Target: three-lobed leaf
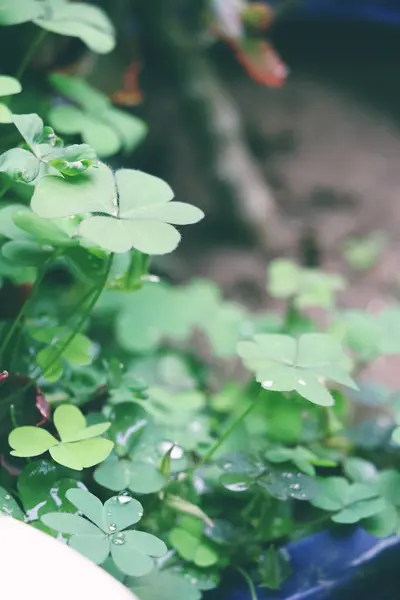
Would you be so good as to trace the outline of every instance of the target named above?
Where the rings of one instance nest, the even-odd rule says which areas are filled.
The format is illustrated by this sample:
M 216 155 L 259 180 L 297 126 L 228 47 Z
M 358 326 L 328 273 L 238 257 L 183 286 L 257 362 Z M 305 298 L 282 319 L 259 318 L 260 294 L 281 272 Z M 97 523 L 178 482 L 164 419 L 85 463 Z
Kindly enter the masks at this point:
M 107 439 L 99 437 L 109 428 L 110 423 L 104 423 L 87 427 L 85 418 L 77 407 L 70 405 L 60 405 L 54 413 L 54 422 L 60 437 L 60 441 L 46 430 L 36 427 L 27 426 L 15 428 L 9 435 L 9 444 L 13 449 L 11 454 L 15 456 L 24 457 L 39 456 L 48 450 L 54 460 L 60 464 L 75 470 L 79 470 L 96 465 L 106 459 L 113 447 L 113 442 Z
M 256 378 L 265 389 L 277 391 L 295 391 L 311 402 L 324 406 L 332 406 L 334 402 L 333 398 L 323 383 L 329 379 L 341 384 L 357 389 L 355 384 L 349 375 L 351 363 L 336 340 L 325 334 L 309 333 L 303 335 L 298 339 L 282 334 L 259 334 L 253 337 L 253 341 L 238 342 L 238 352 L 247 367 L 256 374 Z

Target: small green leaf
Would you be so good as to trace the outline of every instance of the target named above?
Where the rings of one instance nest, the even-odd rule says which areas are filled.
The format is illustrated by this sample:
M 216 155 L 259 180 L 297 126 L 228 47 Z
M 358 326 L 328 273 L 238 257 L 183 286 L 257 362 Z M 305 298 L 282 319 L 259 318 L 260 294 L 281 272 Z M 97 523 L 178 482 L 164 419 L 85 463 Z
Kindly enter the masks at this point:
M 77 515 L 66 513 L 59 513 L 47 513 L 41 517 L 41 521 L 47 526 L 57 531 L 70 535 L 87 535 L 99 537 L 99 540 L 105 534 L 95 525 L 86 519 Z
M 38 178 L 41 168 L 40 161 L 30 152 L 21 148 L 14 148 L 0 155 L 0 171 L 5 173 L 14 181 L 29 184 L 33 183 Z
M 129 502 L 121 502 L 119 497 L 113 497 L 106 501 L 104 506 L 106 522 L 108 526 L 115 525 L 117 531 L 121 531 L 139 522 L 143 515 L 143 507 L 140 502 L 132 498 L 130 498 Z
M 43 14 L 43 7 L 41 3 L 36 0 L 1 0 L 0 7 L 0 25 L 15 25 L 34 20 Z
M 63 35 L 77 37 L 93 51 L 101 54 L 110 52 L 115 47 L 115 32 L 112 24 L 106 15 L 99 7 L 84 3 L 75 3 L 62 0 L 55 3 L 51 0 L 43 0 L 42 4 L 46 11 L 43 17 L 36 18 L 36 24 L 46 30 Z
M 26 426 L 15 428 L 10 434 L 8 441 L 13 450 L 11 454 L 15 456 L 26 457 L 30 457 L 39 455 L 45 452 L 58 443 L 55 437 L 51 435 L 48 431 L 36 427 Z
M 73 469 L 80 470 L 94 466 L 105 460 L 113 449 L 113 442 L 103 438 L 96 438 L 70 443 L 60 444 L 49 449 L 53 459 L 60 464 Z
M 7 96 L 17 94 L 22 91 L 22 87 L 18 80 L 12 77 L 4 75 L 0 75 L 0 96 Z M 0 4 L 0 20 L 1 18 L 1 11 L 2 7 Z
M 72 535 L 68 541 L 68 545 L 85 556 L 96 564 L 100 565 L 105 561 L 109 554 L 110 550 L 110 546 L 109 541 L 105 535 L 91 535 L 93 534 L 85 535 L 80 534 L 78 535 Z
M 12 113 L 6 104 L 0 102 L 0 123 L 1 123 L 5 124 L 12 123 Z
M 45 244 L 49 244 L 60 247 L 66 247 L 75 245 L 79 242 L 70 238 L 65 231 L 54 222 L 39 217 L 34 213 L 26 209 L 24 210 L 20 210 L 13 215 L 13 220 L 15 224 L 19 228 L 33 237 L 39 242 Z
M 98 527 L 104 531 L 107 531 L 107 528 L 104 517 L 104 510 L 102 502 L 93 494 L 86 490 L 78 489 L 72 489 L 67 492 L 67 499 L 80 511 Z
M 2 487 L 0 487 L 0 515 L 12 517 L 17 519 L 23 521 L 25 516 L 22 510 L 13 497 Z
M 319 480 L 318 485 L 318 493 L 311 501 L 312 504 L 318 508 L 329 511 L 336 511 L 341 509 L 346 503 L 350 486 L 346 479 L 338 477 L 330 477 L 330 478 Z
M 42 119 L 36 114 L 24 114 L 20 115 L 14 114 L 13 117 L 13 121 L 18 130 L 22 136 L 29 146 L 34 147 L 41 142 L 44 126 Z
M 356 457 L 349 457 L 346 461 L 344 465 L 344 470 L 346 474 L 349 478 L 355 482 L 366 482 L 374 480 L 378 472 L 376 466 L 372 463 L 364 459 Z
M 122 460 L 118 461 L 114 460 L 104 463 L 97 468 L 94 475 L 95 480 L 101 485 L 114 491 L 120 491 L 124 489 L 128 489 L 135 493 L 142 494 L 148 494 L 160 491 L 165 485 L 166 481 L 157 468 L 153 464 L 136 461 Z
M 284 555 L 282 551 L 277 550 L 272 544 L 268 549 L 263 557 L 259 570 L 260 576 L 260 587 L 267 588 L 274 590 L 279 590 L 283 582 L 290 576 L 291 572 L 290 564 L 288 558 Z
M 179 575 L 168 570 L 153 570 L 150 575 L 142 577 L 129 586 L 131 590 L 140 600 L 200 600 L 201 594 L 197 587 L 190 582 Z
M 256 374 L 257 379 L 265 389 L 279 391 L 296 391 L 302 396 L 313 403 L 325 406 L 332 406 L 335 402 L 321 380 L 330 379 L 344 385 L 358 389 L 348 373 L 351 363 L 336 340 L 325 334 L 309 333 L 303 335 L 297 340 L 287 335 L 277 334 L 257 334 L 252 341 L 238 342 L 238 353 L 244 360 L 245 365 Z
M 1 247 L 1 251 L 4 257 L 12 263 L 21 266 L 32 266 L 37 267 L 41 265 L 54 254 L 54 249 L 50 246 L 42 246 L 33 241 L 23 240 L 19 241 L 11 241 L 7 242 Z

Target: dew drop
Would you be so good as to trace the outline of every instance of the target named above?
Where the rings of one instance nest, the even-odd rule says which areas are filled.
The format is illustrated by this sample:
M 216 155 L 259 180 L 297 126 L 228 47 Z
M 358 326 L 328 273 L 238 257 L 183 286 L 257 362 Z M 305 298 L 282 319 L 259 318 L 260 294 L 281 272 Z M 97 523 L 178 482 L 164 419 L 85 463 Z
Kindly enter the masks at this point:
M 117 528 L 116 524 L 114 523 L 113 523 L 109 525 L 109 531 L 113 533 L 114 532 L 116 532 Z
M 194 585 L 195 585 L 199 582 L 198 581 L 195 577 L 191 577 L 193 578 L 190 578 L 190 583 Z
M 273 386 L 273 381 L 263 381 L 262 383 L 262 387 L 266 389 L 271 388 L 272 384 Z
M 144 515 L 143 511 L 140 511 L 138 514 L 138 515 L 140 518 L 143 517 L 143 513 Z
M 122 491 L 124 492 L 120 492 L 117 497 L 118 503 L 122 505 L 128 504 L 132 499 L 131 494 L 127 491 Z
M 112 515 L 112 511 L 111 510 L 107 510 L 107 516 L 111 516 Z
M 11 496 L 8 494 L 7 493 L 4 497 L 5 500 L 7 501 L 11 500 Z
M 223 466 L 224 469 L 231 469 L 233 467 L 233 463 L 231 462 L 226 462 Z
M 233 492 L 243 492 L 248 490 L 249 489 L 249 485 L 248 485 L 244 482 L 236 482 L 232 483 L 224 484 L 224 487 L 229 490 Z
M 304 380 L 300 379 L 298 381 L 299 384 L 305 386 L 306 384 L 306 382 Z
M 121 532 L 119 532 L 114 535 L 112 539 L 112 543 L 116 545 L 123 545 L 125 542 L 125 534 Z
M 296 483 L 297 484 L 292 484 L 290 487 L 295 490 L 299 490 L 300 488 L 300 484 Z

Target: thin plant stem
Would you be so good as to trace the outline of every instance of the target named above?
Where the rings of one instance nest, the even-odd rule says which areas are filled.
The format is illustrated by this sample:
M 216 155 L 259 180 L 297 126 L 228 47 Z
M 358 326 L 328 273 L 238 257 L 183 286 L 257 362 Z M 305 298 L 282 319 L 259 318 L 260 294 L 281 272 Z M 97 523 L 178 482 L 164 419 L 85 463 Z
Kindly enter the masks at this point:
M 84 298 L 79 303 L 77 308 L 85 304 L 93 292 L 93 297 L 70 334 L 49 363 L 32 378 L 27 384 L 4 400 L 4 402 L 12 400 L 13 397 L 23 393 L 33 385 L 35 384 L 41 375 L 45 375 L 62 355 L 75 337 L 80 331 L 93 309 L 106 284 L 111 268 L 113 258 L 113 254 L 110 254 L 105 274 L 100 286 L 97 285 L 95 289 L 92 288 L 89 294 L 85 294 Z
M 10 188 L 12 184 L 12 182 L 11 180 L 5 184 L 3 188 L 0 192 L 0 200 L 1 200 Z
M 254 584 L 252 580 L 246 571 L 240 567 L 236 567 L 236 569 L 242 576 L 245 580 L 248 586 L 250 594 L 251 600 L 258 600 L 258 598 L 256 590 Z
M 20 79 L 23 75 L 28 67 L 31 60 L 38 48 L 43 41 L 47 34 L 47 31 L 41 29 L 36 37 L 32 41 L 32 42 L 28 48 L 15 75 L 16 79 Z
M 254 408 L 256 406 L 259 396 L 243 411 L 243 412 L 230 426 L 209 450 L 201 459 L 199 463 L 190 471 L 190 474 L 210 460 L 215 453 L 223 444 L 230 436 L 233 432 L 246 418 Z
M 106 284 L 111 268 L 113 258 L 113 254 L 111 254 L 108 261 L 104 278 L 100 285 L 94 291 L 93 296 L 88 305 L 83 312 L 80 318 L 71 333 L 55 354 L 50 362 L 42 371 L 42 375 L 45 376 L 62 355 L 82 328 L 97 302 Z
M 35 299 L 41 284 L 45 275 L 48 264 L 54 260 L 59 255 L 59 251 L 56 251 L 49 259 L 45 261 L 39 270 L 37 276 L 27 300 L 23 304 L 18 314 L 4 338 L 0 347 L 0 361 L 3 357 L 3 355 L 13 335 L 27 311 L 30 307 Z

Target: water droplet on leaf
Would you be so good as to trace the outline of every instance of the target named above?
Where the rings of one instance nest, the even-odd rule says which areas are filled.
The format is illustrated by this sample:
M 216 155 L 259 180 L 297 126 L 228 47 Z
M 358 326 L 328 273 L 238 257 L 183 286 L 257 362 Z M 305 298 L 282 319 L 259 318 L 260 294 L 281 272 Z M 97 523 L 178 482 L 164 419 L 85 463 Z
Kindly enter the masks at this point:
M 124 491 L 119 493 L 117 498 L 119 503 L 120 504 L 124 505 L 129 503 L 132 499 L 132 498 L 129 492 L 128 491 Z
M 125 534 L 121 532 L 119 532 L 114 535 L 112 539 L 112 543 L 116 545 L 123 545 L 125 542 Z
M 114 524 L 110 524 L 109 526 L 109 530 L 110 532 L 114 532 L 118 529 L 117 528 L 116 524 L 112 523 Z

